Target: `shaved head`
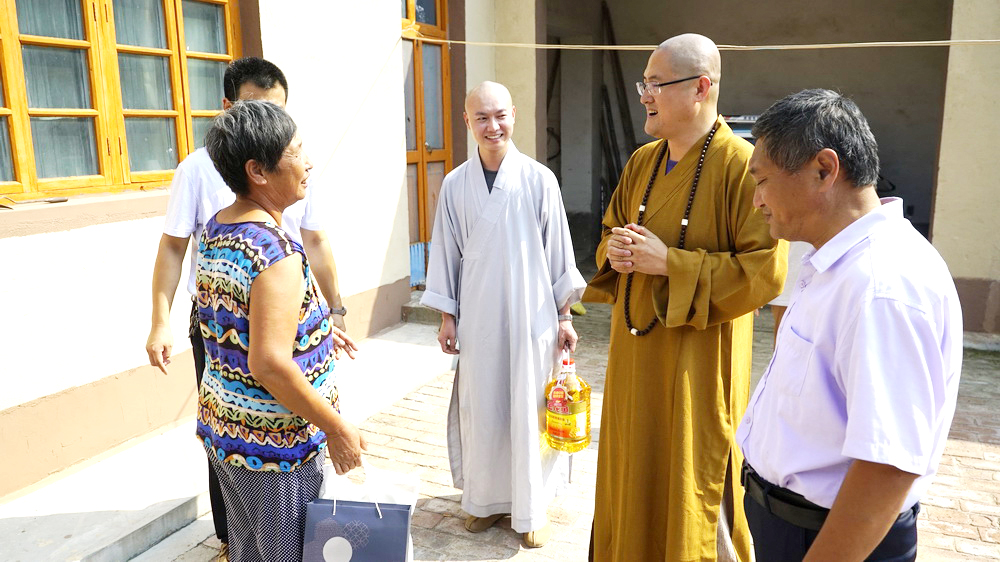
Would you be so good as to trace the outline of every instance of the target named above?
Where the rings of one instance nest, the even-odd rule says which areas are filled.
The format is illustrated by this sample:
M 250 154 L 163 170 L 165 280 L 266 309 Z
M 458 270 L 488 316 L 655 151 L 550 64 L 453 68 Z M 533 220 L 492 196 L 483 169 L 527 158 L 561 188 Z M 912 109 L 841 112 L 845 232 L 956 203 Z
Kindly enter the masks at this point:
M 509 109 L 513 106 L 511 94 L 508 89 L 501 84 L 489 81 L 485 81 L 469 91 L 465 100 L 465 110 L 470 115 L 476 112 L 474 109 L 484 105 L 494 107 L 500 107 Z
M 466 97 L 463 117 L 479 148 L 479 153 L 484 166 L 491 170 L 498 170 L 501 162 L 507 151 L 514 127 L 516 110 L 513 105 L 510 91 L 500 83 L 486 81 L 473 88 Z
M 715 85 L 721 80 L 721 58 L 718 48 L 712 40 L 699 34 L 688 33 L 669 38 L 661 43 L 657 49 L 669 53 L 670 66 L 677 76 L 702 75 L 708 76 Z

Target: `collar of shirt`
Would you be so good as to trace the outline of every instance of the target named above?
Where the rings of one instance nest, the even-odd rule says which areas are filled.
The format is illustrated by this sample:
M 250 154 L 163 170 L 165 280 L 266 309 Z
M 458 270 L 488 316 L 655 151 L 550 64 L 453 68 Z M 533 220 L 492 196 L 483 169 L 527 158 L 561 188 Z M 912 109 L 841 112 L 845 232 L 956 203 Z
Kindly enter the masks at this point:
M 894 197 L 880 199 L 881 206 L 869 212 L 846 227 L 810 256 L 809 260 L 818 273 L 823 273 L 844 256 L 849 250 L 869 236 L 872 230 L 880 224 L 890 220 L 903 218 L 902 199 Z

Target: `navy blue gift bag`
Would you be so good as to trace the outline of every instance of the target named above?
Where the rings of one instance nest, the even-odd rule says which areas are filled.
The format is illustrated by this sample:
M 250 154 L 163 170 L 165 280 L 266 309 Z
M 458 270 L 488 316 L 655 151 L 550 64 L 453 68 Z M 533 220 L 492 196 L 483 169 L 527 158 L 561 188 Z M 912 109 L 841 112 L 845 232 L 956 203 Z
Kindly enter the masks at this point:
M 411 512 L 411 505 L 340 500 L 317 499 L 307 504 L 307 518 L 303 550 L 303 562 L 405 562 Z

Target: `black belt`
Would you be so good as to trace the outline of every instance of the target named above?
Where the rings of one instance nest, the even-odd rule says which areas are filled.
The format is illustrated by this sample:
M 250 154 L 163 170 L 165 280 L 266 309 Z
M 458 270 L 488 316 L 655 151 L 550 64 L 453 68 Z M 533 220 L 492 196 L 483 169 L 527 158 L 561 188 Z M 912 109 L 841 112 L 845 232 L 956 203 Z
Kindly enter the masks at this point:
M 771 484 L 760 477 L 748 463 L 744 462 L 741 473 L 741 482 L 746 490 L 748 495 L 773 515 L 787 522 L 802 528 L 818 531 L 823 525 L 828 514 L 829 510 L 811 502 L 801 495 L 784 488 Z

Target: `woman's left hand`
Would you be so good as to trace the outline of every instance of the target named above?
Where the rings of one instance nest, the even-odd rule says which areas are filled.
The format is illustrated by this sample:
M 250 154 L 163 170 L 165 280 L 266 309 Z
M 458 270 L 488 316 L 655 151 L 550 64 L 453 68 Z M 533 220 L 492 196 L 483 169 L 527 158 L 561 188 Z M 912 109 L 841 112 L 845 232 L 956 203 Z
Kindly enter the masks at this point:
M 362 451 L 367 451 L 367 443 L 357 427 L 344 420 L 337 431 L 331 431 L 327 433 L 328 444 L 327 451 L 333 465 L 338 475 L 342 475 L 361 465 L 361 457 Z

